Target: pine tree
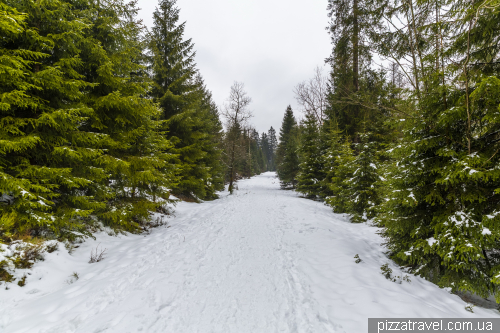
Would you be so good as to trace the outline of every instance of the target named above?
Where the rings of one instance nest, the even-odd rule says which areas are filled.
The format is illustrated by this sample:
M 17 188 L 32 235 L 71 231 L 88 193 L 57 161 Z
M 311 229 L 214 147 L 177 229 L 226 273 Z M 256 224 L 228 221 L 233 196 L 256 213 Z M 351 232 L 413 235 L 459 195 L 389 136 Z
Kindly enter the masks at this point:
M 280 141 L 277 150 L 277 172 L 281 182 L 282 187 L 286 188 L 290 186 L 295 187 L 297 181 L 296 179 L 299 168 L 298 149 L 298 130 L 297 125 L 291 106 L 288 106 L 285 113 L 280 131 Z
M 318 127 L 316 117 L 311 114 L 307 114 L 303 130 L 301 133 L 301 140 L 299 152 L 300 159 L 299 170 L 297 177 L 297 191 L 310 198 L 316 198 L 321 190 L 321 180 L 323 180 L 322 166 L 321 162 L 319 140 L 320 142 Z

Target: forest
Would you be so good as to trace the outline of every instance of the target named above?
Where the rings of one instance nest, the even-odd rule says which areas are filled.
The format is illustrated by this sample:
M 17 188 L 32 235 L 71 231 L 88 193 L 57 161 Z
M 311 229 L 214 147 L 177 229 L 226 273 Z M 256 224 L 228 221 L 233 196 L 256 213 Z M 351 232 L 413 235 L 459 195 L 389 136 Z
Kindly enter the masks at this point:
M 349 214 L 352 223 L 371 221 L 380 228 L 390 258 L 413 273 L 454 291 L 468 291 L 484 297 L 494 295 L 500 302 L 500 163 L 500 43 L 500 3 L 494 0 L 452 1 L 430 0 L 328 0 L 332 54 L 326 61 L 332 70 L 324 77 L 319 69 L 311 80 L 298 85 L 294 91 L 305 112 L 305 119 L 300 120 L 289 107 L 284 114 L 277 151 L 277 172 L 284 188 L 294 188 L 305 197 L 323 201 L 337 213 Z
M 32 1 L 0 1 L 0 235 L 0 243 L 8 244 L 18 240 L 51 239 L 70 241 L 90 236 L 105 227 L 120 231 L 141 232 L 150 222 L 151 212 L 168 212 L 174 198 L 196 202 L 214 200 L 227 184 L 229 193 L 237 189 L 237 181 L 267 171 L 276 171 L 283 189 L 293 189 L 308 199 L 322 201 L 338 214 L 348 214 L 352 223 L 370 222 L 379 227 L 391 260 L 440 286 L 487 296 L 493 293 L 500 302 L 500 60 L 500 2 L 496 0 L 328 0 L 327 11 L 332 50 L 326 75 L 318 68 L 311 79 L 297 85 L 294 91 L 301 113 L 284 106 L 285 113 L 279 134 L 272 128 L 262 134 L 250 125 L 252 100 L 242 83 L 234 82 L 223 106 L 217 105 L 196 66 L 194 44 L 186 35 L 175 0 L 160 0 L 154 14 L 154 25 L 148 30 L 138 18 L 138 1 L 110 0 L 66 0 Z
M 138 7 L 136 1 L 129 2 L 121 1 L 56 0 L 52 1 L 1 1 L 0 6 L 0 26 L 2 37 L 0 52 L 0 240 L 4 242 L 33 237 L 52 238 L 72 240 L 84 236 L 89 236 L 102 225 L 118 230 L 139 231 L 149 222 L 150 212 L 167 210 L 172 196 L 189 201 L 213 200 L 226 183 L 261 172 L 275 170 L 274 153 L 277 143 L 274 128 L 261 135 L 245 121 L 251 114 L 247 109 L 251 101 L 241 83 L 235 82 L 223 109 L 219 110 L 196 65 L 193 43 L 184 36 L 185 23 L 179 22 L 179 9 L 174 1 L 160 1 L 154 15 L 154 26 L 149 30 L 137 19 Z

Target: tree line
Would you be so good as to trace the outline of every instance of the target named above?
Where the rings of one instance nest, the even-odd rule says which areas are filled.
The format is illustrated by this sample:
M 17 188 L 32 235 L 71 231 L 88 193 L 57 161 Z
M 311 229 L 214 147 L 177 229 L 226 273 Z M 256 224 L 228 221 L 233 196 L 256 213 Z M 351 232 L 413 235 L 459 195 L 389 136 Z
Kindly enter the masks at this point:
M 318 70 L 314 78 L 297 86 L 295 90 L 297 100 L 305 112 L 305 118 L 298 122 L 289 106 L 284 116 L 277 153 L 278 173 L 283 187 L 292 187 L 308 198 L 325 201 L 335 212 L 349 214 L 352 222 L 372 221 L 381 228 L 391 258 L 412 272 L 453 290 L 469 291 L 485 297 L 493 294 L 500 302 L 500 168 L 500 63 L 499 59 L 500 7 L 497 0 L 443 0 L 328 0 L 332 54 L 326 61 L 330 68 L 329 76 L 323 77 Z
M 197 201 L 214 199 L 229 181 L 231 189 L 237 179 L 275 169 L 274 153 L 277 145 L 274 129 L 259 135 L 243 118 L 231 123 L 233 90 L 244 94 L 243 84 L 235 83 L 224 112 L 227 121 L 226 128 L 220 118 L 220 111 L 196 66 L 194 44 L 184 36 L 185 23 L 179 22 L 179 10 L 175 0 L 161 0 L 153 13 L 154 25 L 148 30 L 138 18 L 137 1 L 111 0 L 67 0 L 33 1 L 8 0 L 0 2 L 0 145 L 0 241 L 5 242 L 32 237 L 52 238 L 72 240 L 89 235 L 103 225 L 118 230 L 139 231 L 150 221 L 151 212 L 158 211 L 166 213 L 174 195 L 182 199 Z

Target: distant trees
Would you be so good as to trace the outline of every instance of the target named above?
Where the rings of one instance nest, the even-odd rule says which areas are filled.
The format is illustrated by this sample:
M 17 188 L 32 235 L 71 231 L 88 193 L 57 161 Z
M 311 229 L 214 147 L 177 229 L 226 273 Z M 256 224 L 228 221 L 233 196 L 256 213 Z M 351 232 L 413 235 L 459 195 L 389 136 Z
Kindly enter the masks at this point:
M 271 147 L 269 141 L 269 137 L 267 133 L 263 132 L 261 136 L 261 147 L 265 161 L 265 170 L 268 171 L 270 170 L 270 161 L 272 153 L 271 151 Z
M 248 120 L 252 117 L 252 113 L 248 107 L 251 102 L 251 98 L 247 94 L 242 83 L 235 82 L 231 88 L 229 97 L 224 106 L 224 110 L 222 114 L 225 120 L 226 133 L 224 139 L 224 156 L 223 160 L 227 168 L 226 180 L 229 184 L 228 190 L 233 193 L 236 181 L 242 178 L 248 178 L 256 174 L 271 170 L 274 165 L 276 139 L 273 127 L 269 131 L 269 135 L 265 133 L 260 137 L 258 132 L 249 124 Z
M 276 132 L 272 126 L 267 133 L 262 133 L 260 141 L 261 141 L 261 146 L 262 150 L 265 160 L 265 171 L 276 171 L 276 152 L 278 143 L 276 136 Z
M 267 134 L 267 140 L 268 148 L 266 149 L 267 153 L 266 158 L 267 156 L 267 171 L 276 171 L 276 152 L 278 145 L 278 143 L 275 129 L 271 126 Z
M 252 114 L 248 107 L 251 102 L 251 98 L 246 94 L 243 83 L 235 82 L 231 88 L 230 93 L 224 108 L 223 115 L 226 121 L 226 127 L 227 131 L 225 143 L 226 143 L 226 154 L 228 163 L 229 181 L 229 187 L 228 189 L 231 194 L 233 193 L 236 174 L 242 167 L 238 163 L 238 157 L 245 154 L 245 139 L 248 138 L 248 132 L 242 133 L 246 124 L 247 120 L 251 118 Z

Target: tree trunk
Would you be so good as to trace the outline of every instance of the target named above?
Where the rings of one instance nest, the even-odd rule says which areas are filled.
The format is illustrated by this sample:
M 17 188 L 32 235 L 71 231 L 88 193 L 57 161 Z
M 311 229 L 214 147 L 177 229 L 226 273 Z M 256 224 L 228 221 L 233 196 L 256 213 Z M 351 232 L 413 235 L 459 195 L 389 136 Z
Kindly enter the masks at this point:
M 414 78 L 413 77 L 415 84 L 414 84 L 416 91 L 419 100 L 421 99 L 420 90 L 420 82 L 417 64 L 416 54 L 415 49 L 415 45 L 411 20 L 410 19 L 408 11 L 405 12 L 405 13 L 408 23 L 408 30 L 411 49 L 412 61 L 412 66 Z
M 416 22 L 414 8 L 413 4 L 413 0 L 409 1 L 411 11 L 412 23 L 413 32 L 415 40 L 415 45 L 419 59 L 420 67 L 422 78 L 422 84 L 423 82 L 425 92 L 428 93 L 427 82 L 425 78 L 425 74 L 423 62 L 423 58 L 422 53 L 420 47 L 420 41 L 419 34 L 416 28 Z
M 235 150 L 235 141 L 233 141 L 232 146 L 231 158 L 230 171 L 230 181 L 228 191 L 229 189 L 230 194 L 233 194 L 234 173 L 234 168 Z
M 353 36 L 352 40 L 353 46 L 353 80 L 354 90 L 356 93 L 359 89 L 359 34 L 358 11 L 358 0 L 354 0 L 353 5 Z

